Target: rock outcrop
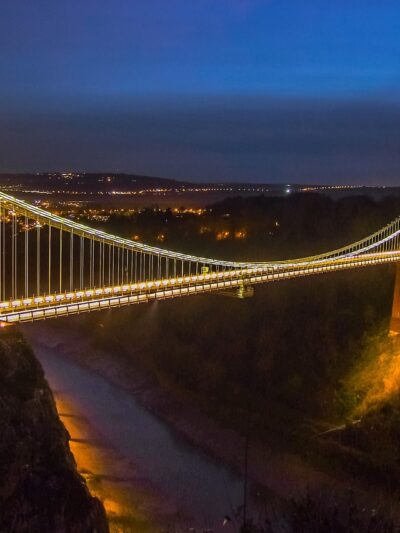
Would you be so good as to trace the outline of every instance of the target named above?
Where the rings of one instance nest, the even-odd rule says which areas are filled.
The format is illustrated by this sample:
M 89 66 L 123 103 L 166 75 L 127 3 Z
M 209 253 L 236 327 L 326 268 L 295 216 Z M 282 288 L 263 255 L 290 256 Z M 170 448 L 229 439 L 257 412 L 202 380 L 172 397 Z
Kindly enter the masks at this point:
M 105 533 L 109 532 L 105 511 L 100 501 L 90 495 L 84 479 L 78 474 L 74 458 L 69 449 L 69 435 L 59 419 L 51 391 L 44 377 L 43 371 L 30 348 L 18 332 L 10 329 L 0 334 L 0 532 L 5 533 L 23 533 L 27 532 L 54 533 Z

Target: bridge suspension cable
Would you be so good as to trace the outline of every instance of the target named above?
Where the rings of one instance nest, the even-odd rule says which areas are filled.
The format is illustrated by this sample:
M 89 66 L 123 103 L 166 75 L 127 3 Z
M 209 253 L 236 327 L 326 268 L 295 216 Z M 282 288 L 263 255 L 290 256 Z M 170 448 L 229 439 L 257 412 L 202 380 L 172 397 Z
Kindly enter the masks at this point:
M 158 248 L 96 230 L 26 203 L 0 191 L 0 323 L 32 320 L 147 301 L 154 298 L 166 298 L 230 288 L 237 288 L 247 284 L 261 283 L 349 268 L 400 261 L 400 218 L 362 240 L 327 253 L 292 260 L 261 262 L 238 262 L 199 257 Z

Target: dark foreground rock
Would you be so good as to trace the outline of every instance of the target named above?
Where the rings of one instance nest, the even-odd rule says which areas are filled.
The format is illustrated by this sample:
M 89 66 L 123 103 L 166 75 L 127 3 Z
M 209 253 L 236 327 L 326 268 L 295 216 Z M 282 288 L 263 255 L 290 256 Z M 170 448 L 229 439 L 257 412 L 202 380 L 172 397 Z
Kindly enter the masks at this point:
M 108 526 L 104 508 L 99 500 L 91 496 L 83 479 L 77 472 L 75 462 L 68 445 L 69 436 L 58 417 L 53 397 L 42 370 L 32 351 L 17 331 L 9 329 L 0 335 L 0 533 L 36 532 L 45 533 L 108 533 Z

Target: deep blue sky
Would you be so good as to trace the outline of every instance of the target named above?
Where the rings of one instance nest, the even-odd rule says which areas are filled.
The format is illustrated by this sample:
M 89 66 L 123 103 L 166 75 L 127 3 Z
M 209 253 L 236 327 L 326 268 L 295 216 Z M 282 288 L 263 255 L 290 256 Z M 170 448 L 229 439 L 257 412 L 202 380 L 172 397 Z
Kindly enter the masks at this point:
M 126 171 L 196 180 L 294 181 L 400 184 L 400 1 L 391 0 L 134 0 L 0 0 L 0 171 L 29 171 L 63 169 Z

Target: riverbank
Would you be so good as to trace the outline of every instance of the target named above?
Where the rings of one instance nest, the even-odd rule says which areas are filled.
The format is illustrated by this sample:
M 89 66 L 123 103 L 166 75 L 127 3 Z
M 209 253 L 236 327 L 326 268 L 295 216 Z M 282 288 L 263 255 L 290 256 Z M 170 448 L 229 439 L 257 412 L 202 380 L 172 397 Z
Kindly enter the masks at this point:
M 116 533 L 130 531 L 139 531 L 143 533 L 157 533 L 165 530 L 165 525 L 170 523 L 177 519 L 177 510 L 170 504 L 145 480 L 141 478 L 132 462 L 121 456 L 115 448 L 96 429 L 90 421 L 85 417 L 82 407 L 67 392 L 57 389 L 53 391 L 59 416 L 70 436 L 70 449 L 75 458 L 79 472 L 85 480 L 91 494 L 99 499 L 104 505 L 109 523 L 110 533 Z
M 230 465 L 238 472 L 243 471 L 243 438 L 234 430 L 220 427 L 217 423 L 185 399 L 160 386 L 142 369 L 136 367 L 132 360 L 122 366 L 121 359 L 113 357 L 112 353 L 94 346 L 83 333 L 63 326 L 61 322 L 54 324 L 49 322 L 26 326 L 24 330 L 30 340 L 57 351 L 61 355 L 102 376 L 135 396 L 142 405 L 162 419 L 180 435 L 218 460 Z M 351 487 L 362 501 L 380 508 L 396 508 L 396 501 L 392 502 L 389 494 L 375 487 L 370 490 L 345 475 L 334 477 L 307 463 L 302 458 L 287 451 L 277 451 L 273 445 L 269 447 L 266 443 L 251 442 L 249 469 L 249 474 L 255 486 L 259 487 L 265 498 L 289 500 L 291 498 L 299 498 L 307 492 L 320 492 L 325 489 L 329 494 L 342 495 Z

